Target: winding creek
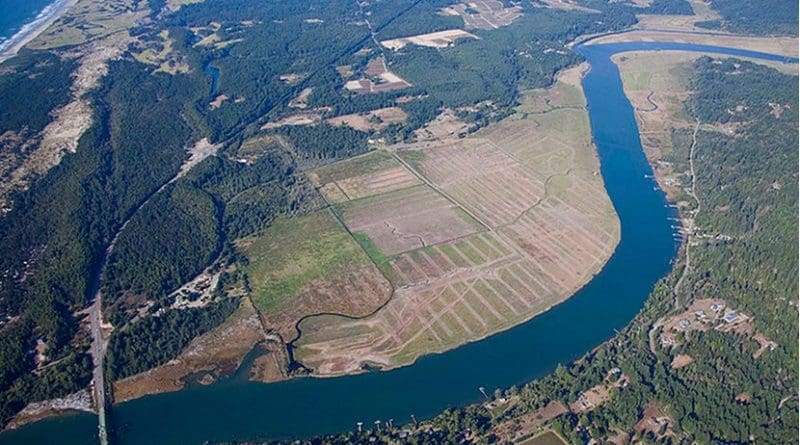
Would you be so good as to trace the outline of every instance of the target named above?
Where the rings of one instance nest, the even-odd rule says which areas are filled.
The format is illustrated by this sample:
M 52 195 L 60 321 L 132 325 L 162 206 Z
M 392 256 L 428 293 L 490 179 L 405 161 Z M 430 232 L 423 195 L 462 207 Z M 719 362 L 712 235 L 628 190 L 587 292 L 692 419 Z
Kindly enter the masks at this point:
M 615 330 L 626 326 L 642 307 L 656 281 L 668 273 L 679 246 L 669 218 L 678 216 L 656 184 L 642 150 L 633 111 L 623 91 L 619 73 L 609 56 L 619 52 L 638 50 L 686 50 L 796 63 L 796 59 L 744 50 L 690 44 L 646 42 L 580 46 L 575 49 L 586 57 L 592 68 L 583 80 L 593 135 L 598 150 L 605 185 L 621 221 L 622 237 L 617 249 L 602 271 L 572 298 L 518 327 L 442 354 L 423 357 L 414 365 L 390 371 L 327 379 L 306 378 L 271 384 L 247 382 L 242 374 L 208 386 L 196 386 L 180 392 L 150 396 L 115 406 L 112 418 L 118 444 L 197 444 L 213 441 L 306 436 L 354 429 L 357 420 L 369 424 L 377 419 L 407 422 L 413 414 L 418 420 L 432 416 L 445 408 L 476 402 L 483 397 L 478 390 L 519 385 L 551 372 L 558 364 L 574 360 L 612 336 Z M 97 418 L 89 414 L 73 414 L 38 422 L 0 435 L 0 445 L 49 443 L 70 444 L 96 444 Z

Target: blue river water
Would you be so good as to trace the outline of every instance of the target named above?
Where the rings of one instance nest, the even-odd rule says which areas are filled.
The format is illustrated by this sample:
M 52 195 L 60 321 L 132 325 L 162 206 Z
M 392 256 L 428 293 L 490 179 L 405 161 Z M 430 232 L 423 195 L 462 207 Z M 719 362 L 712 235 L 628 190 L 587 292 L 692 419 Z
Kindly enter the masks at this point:
M 522 384 L 551 372 L 559 364 L 574 360 L 609 338 L 628 323 L 642 307 L 656 282 L 668 273 L 679 246 L 669 218 L 678 216 L 652 178 L 652 171 L 643 153 L 633 111 L 623 91 L 619 73 L 609 56 L 619 52 L 635 50 L 688 50 L 783 61 L 781 56 L 726 48 L 670 43 L 627 43 L 577 47 L 592 66 L 583 83 L 588 105 L 593 137 L 599 153 L 602 174 L 608 193 L 621 220 L 622 240 L 603 270 L 573 297 L 523 325 L 442 354 L 423 357 L 414 365 L 391 371 L 328 379 L 306 378 L 271 384 L 252 383 L 236 377 L 207 386 L 194 387 L 180 392 L 150 396 L 114 406 L 112 417 L 116 444 L 200 444 L 206 441 L 241 440 L 307 436 L 353 429 L 357 420 L 368 424 L 377 419 L 407 422 L 413 414 L 419 419 L 432 416 L 446 408 L 476 402 L 482 398 L 478 388 L 482 386 L 488 390 Z M 20 429 L 0 434 L 0 444 L 95 444 L 96 416 L 77 414 L 41 421 Z
M 35 19 L 40 12 L 47 6 L 53 2 L 53 0 L 0 0 L 0 44 L 12 36 L 17 32 L 26 24 Z

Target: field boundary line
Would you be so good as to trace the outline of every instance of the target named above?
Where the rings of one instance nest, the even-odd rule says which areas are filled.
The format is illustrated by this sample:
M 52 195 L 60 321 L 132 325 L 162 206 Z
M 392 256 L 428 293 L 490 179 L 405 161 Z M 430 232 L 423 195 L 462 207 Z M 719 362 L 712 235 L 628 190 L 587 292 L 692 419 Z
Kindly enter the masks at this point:
M 494 232 L 494 229 L 459 202 L 444 191 L 442 190 L 426 177 L 420 173 L 412 166 L 395 153 L 391 153 L 392 156 L 414 175 L 426 185 L 466 213 L 483 227 L 487 231 Z

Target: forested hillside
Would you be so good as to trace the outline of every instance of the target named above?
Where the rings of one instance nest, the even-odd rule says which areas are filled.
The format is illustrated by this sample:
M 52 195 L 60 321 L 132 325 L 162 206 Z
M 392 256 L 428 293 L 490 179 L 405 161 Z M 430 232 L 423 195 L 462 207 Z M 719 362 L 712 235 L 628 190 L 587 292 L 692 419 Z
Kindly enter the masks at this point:
M 758 35 L 787 35 L 798 36 L 798 2 L 793 0 L 750 0 L 746 1 L 732 0 L 713 0 L 710 4 L 712 8 L 719 12 L 722 18 L 721 20 L 697 23 L 699 26 L 714 29 L 723 29 L 730 32 Z

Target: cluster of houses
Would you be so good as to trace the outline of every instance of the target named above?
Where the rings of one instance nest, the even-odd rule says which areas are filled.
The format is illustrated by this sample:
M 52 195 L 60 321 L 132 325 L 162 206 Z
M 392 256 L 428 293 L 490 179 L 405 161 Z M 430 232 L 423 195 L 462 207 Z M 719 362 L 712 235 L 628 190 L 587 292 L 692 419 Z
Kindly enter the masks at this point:
M 683 313 L 673 316 L 665 322 L 664 327 L 659 339 L 661 346 L 665 348 L 671 348 L 679 343 L 678 337 L 680 333 L 685 333 L 691 331 L 704 331 L 713 328 L 721 332 L 731 332 L 743 335 L 753 335 L 752 317 L 727 306 L 723 300 L 715 299 L 701 299 L 693 302 L 691 306 Z M 757 358 L 764 350 L 774 350 L 778 345 L 759 334 L 752 336 L 763 347 L 753 356 Z

